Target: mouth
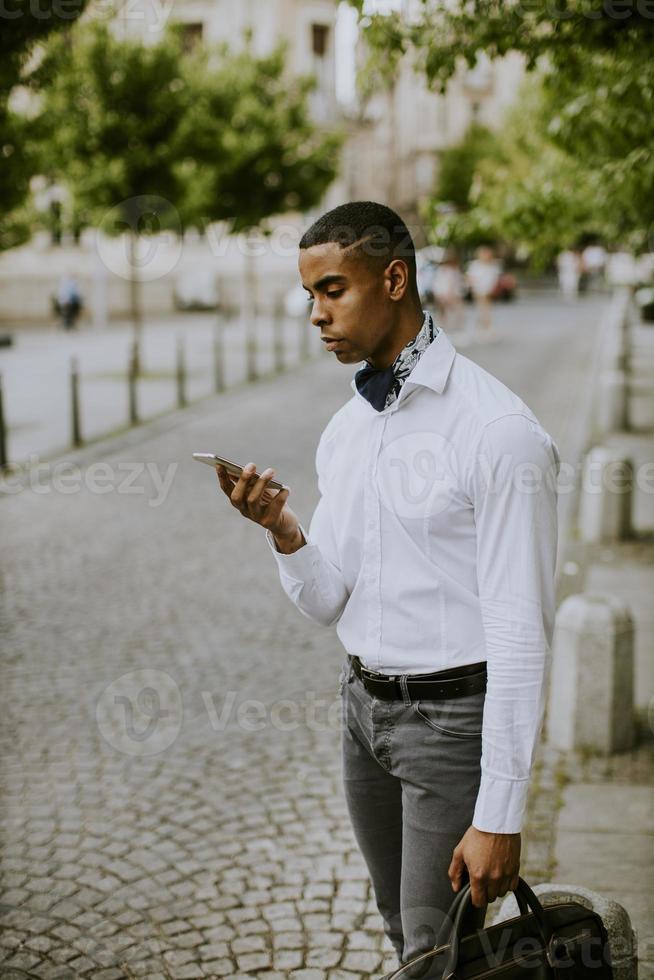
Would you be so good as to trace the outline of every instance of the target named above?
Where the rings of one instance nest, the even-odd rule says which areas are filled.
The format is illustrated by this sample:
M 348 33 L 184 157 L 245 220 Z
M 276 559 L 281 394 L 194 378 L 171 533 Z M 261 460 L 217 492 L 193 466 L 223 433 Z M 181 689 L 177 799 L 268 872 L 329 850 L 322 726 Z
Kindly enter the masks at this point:
M 340 340 L 328 337 L 321 337 L 321 339 L 326 346 L 326 350 L 331 351 L 336 349 L 340 345 L 342 341 Z

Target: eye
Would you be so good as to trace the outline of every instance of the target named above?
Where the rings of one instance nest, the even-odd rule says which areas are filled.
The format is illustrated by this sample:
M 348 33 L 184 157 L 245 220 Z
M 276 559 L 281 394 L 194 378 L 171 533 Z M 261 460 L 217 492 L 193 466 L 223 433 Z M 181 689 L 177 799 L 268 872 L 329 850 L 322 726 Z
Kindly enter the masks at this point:
M 345 290 L 341 289 L 340 289 L 333 291 L 326 294 L 329 298 L 336 298 L 340 296 L 343 292 Z

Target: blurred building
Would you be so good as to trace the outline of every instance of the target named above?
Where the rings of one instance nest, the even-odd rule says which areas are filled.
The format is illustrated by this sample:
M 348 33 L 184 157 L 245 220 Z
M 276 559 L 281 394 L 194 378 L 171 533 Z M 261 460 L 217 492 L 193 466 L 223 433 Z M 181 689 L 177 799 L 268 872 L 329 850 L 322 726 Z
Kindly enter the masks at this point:
M 351 134 L 344 163 L 344 178 L 350 199 L 370 198 L 382 200 L 405 214 L 416 215 L 418 201 L 432 192 L 437 174 L 440 152 L 461 142 L 471 123 L 476 121 L 494 130 L 500 127 L 505 109 L 514 101 L 525 70 L 523 57 L 515 52 L 493 62 L 482 56 L 474 70 L 460 70 L 451 81 L 444 95 L 428 88 L 424 72 L 414 70 L 416 57 L 408 53 L 402 61 L 396 77 L 385 89 L 377 91 L 364 103 L 360 103 L 356 117 L 351 120 Z M 360 42 L 356 59 L 362 64 L 368 53 Z
M 288 67 L 293 74 L 313 74 L 317 80 L 317 87 L 312 97 L 312 113 L 316 122 L 328 124 L 336 119 L 337 111 L 335 88 L 335 30 L 338 0 L 121 0 L 112 23 L 117 34 L 124 37 L 138 37 L 146 43 L 155 43 L 161 38 L 167 23 L 173 20 L 183 24 L 188 46 L 198 43 L 228 43 L 233 50 L 243 46 L 246 32 L 251 32 L 251 44 L 254 55 L 265 55 L 281 40 L 288 42 Z

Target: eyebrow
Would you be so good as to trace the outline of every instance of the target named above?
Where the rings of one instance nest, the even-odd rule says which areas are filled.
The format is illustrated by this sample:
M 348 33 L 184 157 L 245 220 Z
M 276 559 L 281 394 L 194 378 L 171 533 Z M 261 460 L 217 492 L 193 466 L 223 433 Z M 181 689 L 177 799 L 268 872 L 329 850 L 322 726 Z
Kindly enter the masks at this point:
M 321 290 L 330 285 L 337 282 L 340 283 L 347 282 L 347 277 L 339 274 L 329 274 L 324 276 L 315 283 L 312 288 L 315 291 Z M 303 288 L 308 291 L 310 291 L 310 287 L 304 286 L 303 283 Z

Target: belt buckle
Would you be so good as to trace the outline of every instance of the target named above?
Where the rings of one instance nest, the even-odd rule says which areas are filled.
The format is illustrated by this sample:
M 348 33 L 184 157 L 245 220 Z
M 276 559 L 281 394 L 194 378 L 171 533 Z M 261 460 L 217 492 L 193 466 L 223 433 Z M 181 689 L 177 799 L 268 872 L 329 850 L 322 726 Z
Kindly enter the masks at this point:
M 370 670 L 362 665 L 361 670 L 362 679 L 363 678 L 377 682 L 395 682 L 396 679 L 396 675 L 385 675 Z

